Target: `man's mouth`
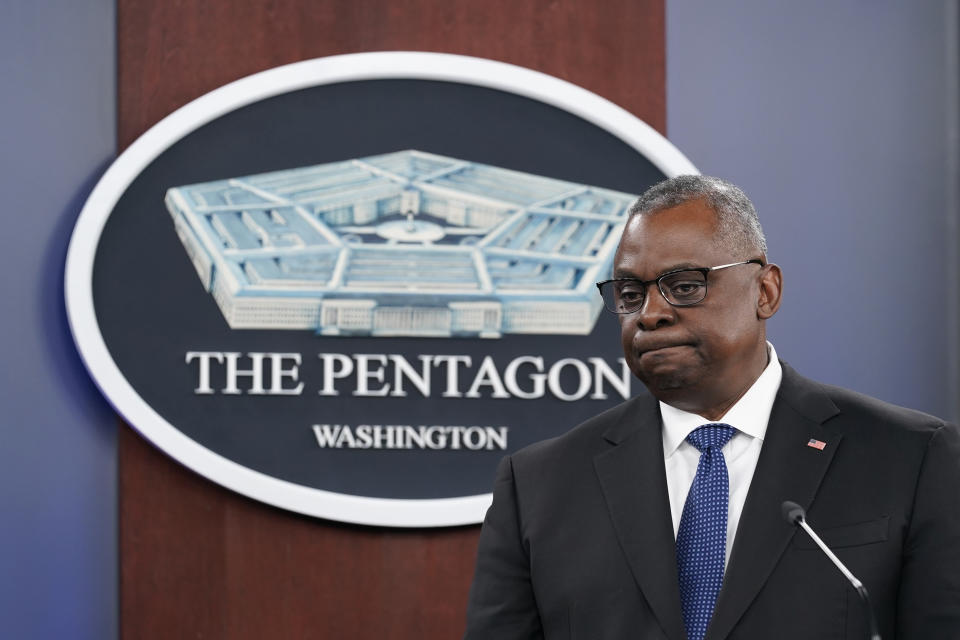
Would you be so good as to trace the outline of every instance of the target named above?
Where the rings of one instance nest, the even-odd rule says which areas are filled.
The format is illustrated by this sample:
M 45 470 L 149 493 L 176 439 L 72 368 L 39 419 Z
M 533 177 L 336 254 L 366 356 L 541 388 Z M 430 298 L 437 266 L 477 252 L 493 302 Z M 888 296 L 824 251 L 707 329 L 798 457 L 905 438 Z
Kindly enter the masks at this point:
M 669 344 L 654 344 L 641 347 L 638 351 L 638 355 L 642 357 L 649 354 L 665 353 L 669 351 L 686 347 L 691 347 L 691 345 L 686 343 L 671 343 Z

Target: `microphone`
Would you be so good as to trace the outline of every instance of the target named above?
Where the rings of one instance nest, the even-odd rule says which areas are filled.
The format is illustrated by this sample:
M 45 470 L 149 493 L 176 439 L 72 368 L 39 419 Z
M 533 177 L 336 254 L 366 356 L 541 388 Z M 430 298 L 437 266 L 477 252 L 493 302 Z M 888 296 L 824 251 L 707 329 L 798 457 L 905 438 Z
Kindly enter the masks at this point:
M 867 591 L 863 584 L 858 580 L 826 545 L 807 523 L 805 511 L 800 505 L 791 501 L 784 501 L 781 506 L 781 511 L 784 518 L 789 524 L 801 527 L 832 562 L 853 586 L 863 603 L 869 627 L 870 640 L 881 640 L 877 627 Z

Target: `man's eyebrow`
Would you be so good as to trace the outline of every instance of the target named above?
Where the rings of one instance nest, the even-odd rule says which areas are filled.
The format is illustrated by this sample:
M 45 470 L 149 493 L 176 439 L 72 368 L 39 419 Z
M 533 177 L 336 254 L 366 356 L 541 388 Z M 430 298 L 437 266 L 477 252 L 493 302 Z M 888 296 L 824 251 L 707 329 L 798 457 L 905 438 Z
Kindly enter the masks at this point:
M 658 272 L 654 279 L 668 273 L 680 270 L 701 268 L 700 263 L 688 262 L 678 263 L 663 269 Z M 613 278 L 618 279 L 627 278 L 641 280 L 646 280 L 638 274 L 629 270 L 621 268 L 616 268 L 613 273 Z

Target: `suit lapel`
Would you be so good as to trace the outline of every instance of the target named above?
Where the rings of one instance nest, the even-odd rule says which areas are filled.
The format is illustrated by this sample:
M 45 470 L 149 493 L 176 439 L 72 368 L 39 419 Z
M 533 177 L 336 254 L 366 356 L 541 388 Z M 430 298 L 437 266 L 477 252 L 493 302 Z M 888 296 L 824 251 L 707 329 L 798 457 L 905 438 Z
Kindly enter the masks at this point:
M 594 458 L 594 465 L 615 530 L 633 575 L 665 634 L 670 640 L 685 640 L 685 633 L 681 613 L 671 514 L 668 500 L 658 404 L 652 396 L 639 396 L 629 411 L 603 435 L 612 447 Z
M 783 553 L 795 531 L 781 516 L 781 503 L 788 499 L 809 509 L 840 442 L 841 436 L 824 428 L 821 423 L 839 412 L 830 399 L 813 383 L 804 379 L 784 364 L 782 383 L 772 410 L 765 439 L 738 527 L 729 565 L 706 638 L 712 640 L 725 638 L 757 595 Z M 822 450 L 806 445 L 812 438 L 827 444 Z

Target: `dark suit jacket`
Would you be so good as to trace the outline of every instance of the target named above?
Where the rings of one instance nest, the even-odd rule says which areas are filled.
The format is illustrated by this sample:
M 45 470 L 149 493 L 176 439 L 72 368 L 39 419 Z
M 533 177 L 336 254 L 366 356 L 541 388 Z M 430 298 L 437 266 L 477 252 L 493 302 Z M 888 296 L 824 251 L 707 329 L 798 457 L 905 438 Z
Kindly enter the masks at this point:
M 709 640 L 866 639 L 866 624 L 855 591 L 804 533 L 784 522 L 780 503 L 789 499 L 806 508 L 808 521 L 868 589 L 883 639 L 960 640 L 960 431 L 939 419 L 805 379 L 786 365 L 707 638 Z M 518 638 L 579 639 L 684 640 L 658 403 L 644 394 L 591 419 L 562 436 L 529 447 L 504 459 L 498 470 L 493 502 L 483 525 L 468 612 L 466 639 L 507 640 Z M 827 443 L 822 451 L 806 445 L 811 438 Z

